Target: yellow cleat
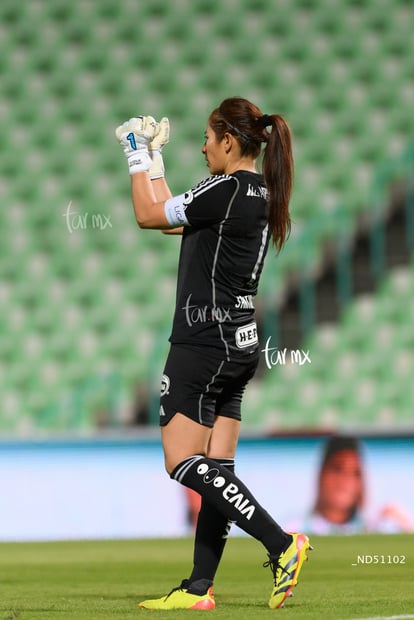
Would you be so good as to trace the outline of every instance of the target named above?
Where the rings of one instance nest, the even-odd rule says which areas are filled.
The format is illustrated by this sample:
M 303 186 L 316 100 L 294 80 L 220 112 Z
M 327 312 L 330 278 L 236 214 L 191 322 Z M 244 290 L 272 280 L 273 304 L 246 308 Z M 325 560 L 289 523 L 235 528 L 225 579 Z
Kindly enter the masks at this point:
M 298 577 L 304 561 L 307 559 L 307 551 L 313 549 L 306 535 L 298 533 L 290 533 L 293 539 L 291 543 L 283 553 L 278 558 L 274 559 L 269 557 L 269 561 L 264 564 L 265 567 L 270 566 L 274 579 L 274 587 L 269 602 L 269 607 L 273 609 L 282 608 L 287 598 L 293 596 L 292 588 L 298 583 Z
M 194 592 L 201 591 L 197 586 L 197 582 L 191 585 L 185 579 L 180 586 L 174 589 L 167 595 L 158 599 L 148 600 L 142 602 L 138 604 L 139 608 L 155 610 L 175 610 L 179 609 L 198 610 L 206 611 L 215 609 L 215 601 L 213 591 L 211 585 L 207 588 L 200 588 L 206 592 L 202 594 Z

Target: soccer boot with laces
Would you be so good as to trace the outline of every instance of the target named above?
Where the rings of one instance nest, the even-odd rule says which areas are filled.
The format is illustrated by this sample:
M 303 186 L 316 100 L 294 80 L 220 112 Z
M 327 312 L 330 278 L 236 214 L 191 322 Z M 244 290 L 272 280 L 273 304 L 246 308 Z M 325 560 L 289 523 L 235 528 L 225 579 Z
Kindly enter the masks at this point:
M 269 607 L 273 609 L 282 608 L 287 598 L 293 596 L 292 590 L 298 581 L 298 577 L 304 561 L 307 559 L 307 551 L 313 549 L 306 535 L 299 533 L 291 533 L 292 541 L 286 549 L 277 557 L 269 556 L 269 561 L 264 564 L 265 567 L 270 566 L 273 574 L 274 582 L 274 586 L 269 601 Z
M 200 579 L 190 584 L 189 580 L 183 580 L 180 586 L 174 589 L 167 595 L 158 599 L 148 600 L 142 602 L 137 605 L 140 608 L 155 610 L 173 610 L 182 609 L 206 611 L 215 609 L 215 601 L 211 582 L 204 579 Z

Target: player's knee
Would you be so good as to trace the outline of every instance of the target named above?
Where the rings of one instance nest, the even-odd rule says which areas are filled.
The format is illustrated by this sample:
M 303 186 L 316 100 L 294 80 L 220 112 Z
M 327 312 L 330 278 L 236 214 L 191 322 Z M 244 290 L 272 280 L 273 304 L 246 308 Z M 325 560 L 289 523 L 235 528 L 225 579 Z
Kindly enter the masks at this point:
M 166 473 L 170 476 L 174 468 L 169 461 L 168 462 L 166 458 L 164 464 Z
M 180 468 L 180 466 L 185 464 L 195 458 L 206 457 L 205 453 L 199 452 L 195 452 L 197 453 L 178 456 L 177 455 L 169 456 L 165 455 L 164 459 L 165 469 L 167 473 L 170 477 L 174 477 L 174 473 Z
M 170 477 L 172 473 L 179 464 L 180 463 L 182 459 L 176 458 L 169 456 L 165 455 L 164 460 L 164 464 L 166 472 Z

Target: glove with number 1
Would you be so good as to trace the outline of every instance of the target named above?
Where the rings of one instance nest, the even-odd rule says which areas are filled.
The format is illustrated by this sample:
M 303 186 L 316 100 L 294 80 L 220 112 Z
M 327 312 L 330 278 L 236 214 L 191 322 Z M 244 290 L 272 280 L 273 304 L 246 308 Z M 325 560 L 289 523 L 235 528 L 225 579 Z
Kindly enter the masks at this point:
M 129 174 L 131 175 L 140 172 L 145 172 L 149 171 L 153 163 L 148 150 L 151 142 L 158 131 L 158 125 L 153 117 L 138 116 L 131 118 L 117 128 L 115 134 L 122 147 L 128 162 Z
M 157 131 L 153 139 L 149 145 L 149 151 L 152 161 L 151 167 L 149 171 L 151 179 L 153 180 L 164 177 L 164 164 L 162 154 L 161 152 L 163 148 L 169 141 L 170 127 L 168 118 L 164 117 L 158 124 Z

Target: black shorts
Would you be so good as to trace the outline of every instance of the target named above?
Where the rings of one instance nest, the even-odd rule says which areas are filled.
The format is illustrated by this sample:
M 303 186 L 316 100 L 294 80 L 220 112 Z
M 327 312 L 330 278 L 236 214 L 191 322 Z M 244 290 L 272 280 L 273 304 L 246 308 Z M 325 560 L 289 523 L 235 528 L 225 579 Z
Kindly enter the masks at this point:
M 248 381 L 254 376 L 259 360 L 259 352 L 241 358 L 236 361 L 227 361 L 217 353 L 205 347 L 195 347 L 173 344 L 171 348 L 167 359 L 162 379 L 160 405 L 160 425 L 165 426 L 177 412 L 178 412 L 207 427 L 213 427 L 215 416 L 222 416 L 241 421 L 241 403 L 243 394 Z

